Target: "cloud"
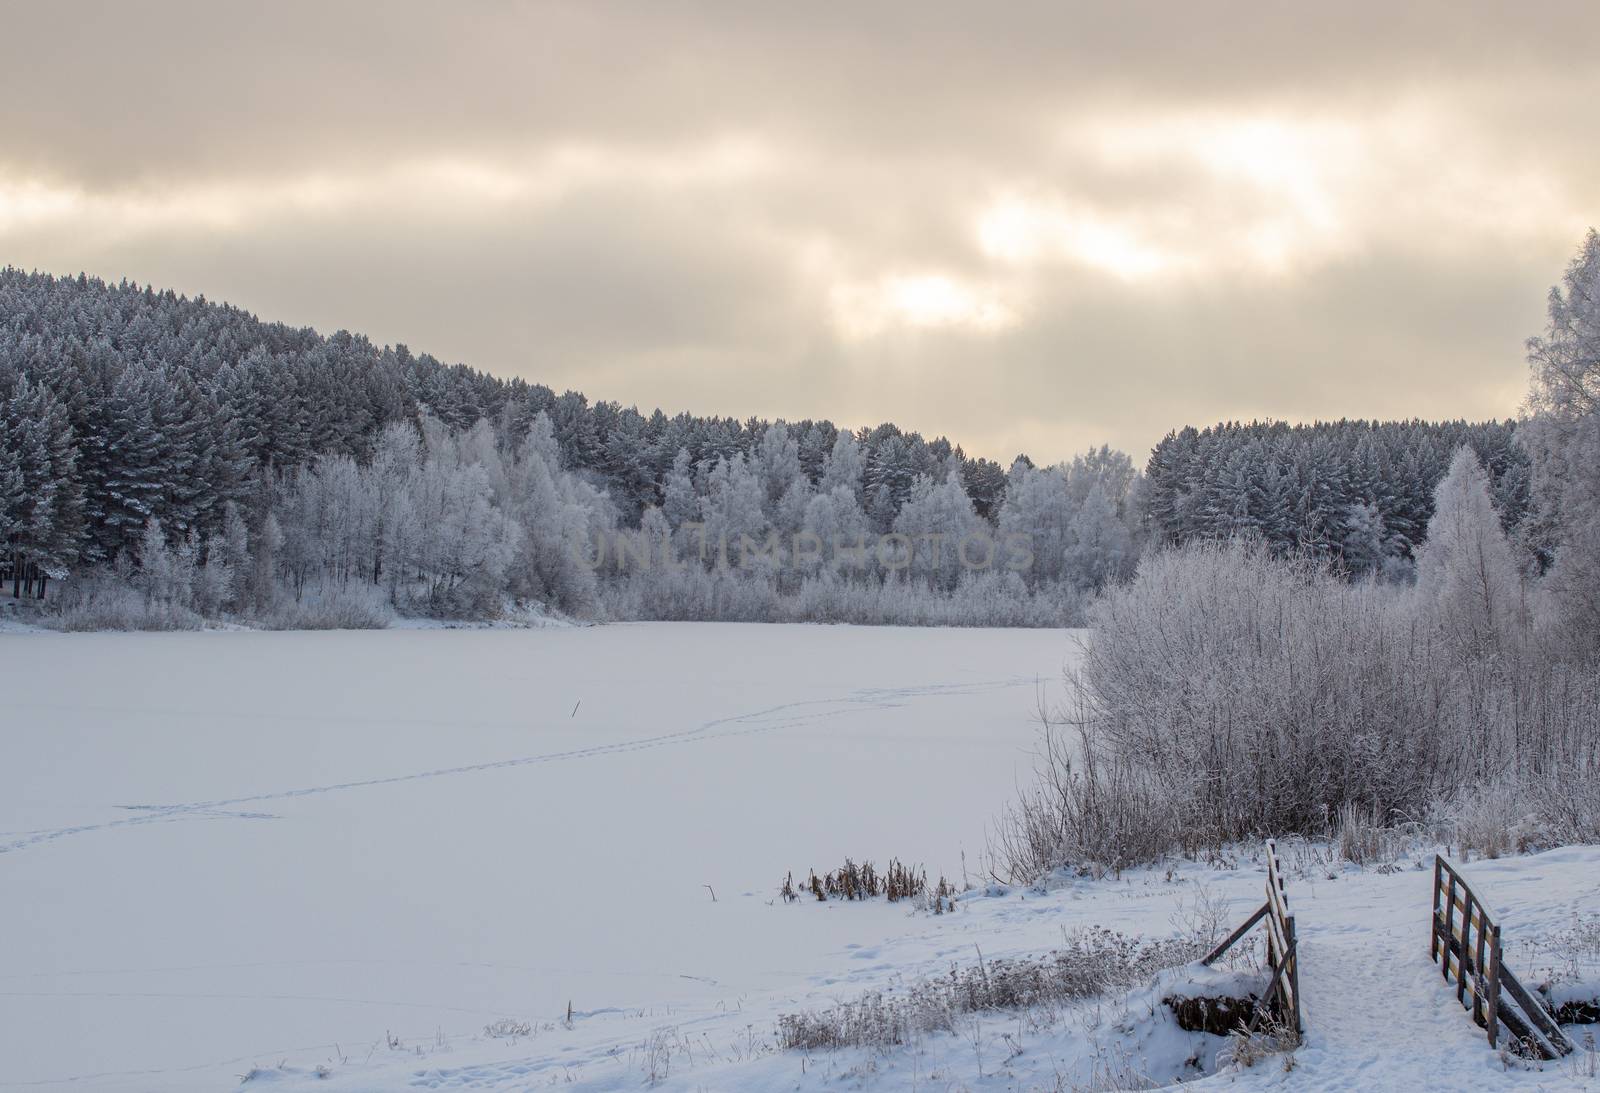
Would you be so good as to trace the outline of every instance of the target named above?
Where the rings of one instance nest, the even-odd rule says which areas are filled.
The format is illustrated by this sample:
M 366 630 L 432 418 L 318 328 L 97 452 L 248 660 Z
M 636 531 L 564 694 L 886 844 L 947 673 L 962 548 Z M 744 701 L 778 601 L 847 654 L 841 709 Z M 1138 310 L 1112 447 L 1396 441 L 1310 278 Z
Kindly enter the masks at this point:
M 490 2 L 476 5 L 32 6 L 9 15 L 0 61 L 0 259 L 29 267 L 134 278 L 234 302 L 272 319 L 359 330 L 455 360 L 649 408 L 898 423 L 1003 459 L 1022 449 L 1048 460 L 1105 440 L 1138 452 L 1176 425 L 1247 416 L 1487 416 L 1512 412 L 1523 383 L 1520 341 L 1539 327 L 1542 295 L 1593 214 L 1600 155 L 1590 136 L 1600 76 L 1586 58 L 1600 15 L 1582 4 L 1546 5 L 1535 17 L 1499 4 L 1340 5 L 1337 9 L 1025 3 L 979 15 L 967 4 L 877 4 L 831 19 L 811 10 Z

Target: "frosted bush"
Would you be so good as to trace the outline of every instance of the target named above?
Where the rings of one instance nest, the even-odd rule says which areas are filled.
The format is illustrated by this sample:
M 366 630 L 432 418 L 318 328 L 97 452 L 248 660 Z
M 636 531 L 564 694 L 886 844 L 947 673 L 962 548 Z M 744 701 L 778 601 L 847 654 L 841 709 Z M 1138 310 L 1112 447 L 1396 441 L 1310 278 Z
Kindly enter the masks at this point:
M 1600 668 L 1551 656 L 1514 621 L 1492 633 L 1462 624 L 1461 596 L 1441 616 L 1423 590 L 1414 597 L 1376 584 L 1349 585 L 1323 565 L 1275 556 L 1256 543 L 1234 541 L 1184 546 L 1144 558 L 1134 582 L 1108 590 L 1090 609 L 1092 633 L 1075 686 L 1082 707 L 1051 717 L 1039 782 L 1002 820 L 997 857 L 1015 880 L 1064 865 L 1107 867 L 1279 833 L 1334 837 L 1343 826 L 1348 853 L 1363 857 L 1386 854 L 1372 828 L 1419 820 L 1444 801 L 1455 840 L 1486 854 L 1600 837 Z
M 299 600 L 285 599 L 259 621 L 265 628 L 283 630 L 379 629 L 387 627 L 394 617 L 393 611 L 380 589 L 368 584 L 346 583 L 305 590 Z
M 203 619 L 187 606 L 154 599 L 115 576 L 87 574 L 82 577 L 63 583 L 42 620 L 47 625 L 66 631 L 118 630 L 128 631 L 194 630 L 203 626 Z

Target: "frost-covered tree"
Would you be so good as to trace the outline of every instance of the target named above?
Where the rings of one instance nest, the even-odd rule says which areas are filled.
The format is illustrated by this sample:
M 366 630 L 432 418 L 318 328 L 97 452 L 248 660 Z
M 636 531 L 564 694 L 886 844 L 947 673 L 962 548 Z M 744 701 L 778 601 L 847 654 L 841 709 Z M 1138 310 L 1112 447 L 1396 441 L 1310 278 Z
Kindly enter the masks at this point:
M 510 565 L 510 589 L 517 595 L 546 602 L 561 610 L 575 612 L 589 610 L 595 601 L 599 568 L 604 564 L 604 537 L 615 523 L 599 499 L 561 470 L 558 444 L 550 417 L 542 411 L 534 420 L 523 441 L 515 467 L 516 517 L 522 528 L 519 547 Z
M 220 561 L 228 577 L 221 606 L 229 610 L 243 610 L 249 606 L 251 577 L 253 565 L 250 549 L 250 536 L 243 512 L 238 505 L 228 501 L 225 507 L 220 540 L 213 540 L 209 554 Z
M 103 549 L 109 557 L 132 545 L 152 516 L 158 515 L 165 484 L 162 476 L 160 448 L 162 439 L 156 422 L 154 400 L 155 379 L 142 365 L 133 365 L 123 371 L 114 384 L 107 405 L 107 448 L 114 454 L 105 483 Z
M 835 573 L 863 575 L 869 562 L 869 525 L 855 495 L 848 485 L 839 483 L 828 493 L 819 492 L 808 502 L 801 531 L 812 537 L 803 544 L 815 555 L 807 559 L 797 559 L 807 573 L 824 569 Z
M 695 490 L 690 456 L 687 449 L 680 447 L 674 456 L 670 470 L 664 482 L 661 512 L 674 531 L 685 523 L 695 520 L 698 514 L 698 500 Z
M 706 495 L 700 500 L 706 560 L 736 565 L 767 546 L 768 521 L 765 514 L 766 486 L 745 457 L 741 455 L 719 461 L 708 476 Z
M 791 537 L 802 528 L 807 508 L 813 496 L 812 485 L 801 469 L 794 476 L 774 507 L 771 525 L 785 538 Z
M 760 478 L 765 492 L 768 515 L 775 513 L 776 505 L 798 476 L 802 475 L 797 439 L 792 436 L 786 423 L 780 420 L 767 427 L 756 449 L 754 469 Z
M 1562 285 L 1551 289 L 1546 332 L 1527 343 L 1532 375 L 1529 405 L 1533 420 L 1525 427 L 1526 441 L 1534 454 L 1534 509 L 1525 538 L 1533 552 L 1549 564 L 1544 590 L 1552 609 L 1550 621 L 1566 648 L 1584 657 L 1600 657 L 1600 234 L 1591 229 L 1565 274 Z
M 199 565 L 193 576 L 193 601 L 196 610 L 205 617 L 216 617 L 229 608 L 234 597 L 234 573 L 228 561 L 226 548 L 220 535 L 212 535 L 205 543 L 203 564 Z M 194 533 L 190 534 L 198 543 L 198 536 Z
M 13 543 L 13 536 L 23 527 L 23 508 L 25 488 L 20 460 L 15 452 L 10 434 L 10 427 L 4 417 L 0 415 L 0 545 L 4 545 L 9 552 Z
M 79 555 L 83 532 L 83 492 L 76 476 L 78 454 L 66 409 L 45 386 L 21 376 L 2 407 L 7 455 L 0 467 L 9 513 L 3 520 L 10 527 L 7 539 L 13 573 L 13 594 L 36 587 L 41 597 L 48 579 L 64 577 Z
M 1013 466 L 1010 485 L 1000 514 L 999 531 L 1004 539 L 1019 537 L 1029 544 L 1033 562 L 1025 577 L 1031 588 L 1061 580 L 1066 564 L 1067 552 L 1073 541 L 1072 522 L 1076 512 L 1065 475 L 1059 467 L 1038 469 L 1018 463 Z
M 1417 558 L 1416 596 L 1423 616 L 1436 627 L 1449 647 L 1464 659 L 1509 650 L 1519 642 L 1526 625 L 1524 592 L 1514 554 L 1491 501 L 1487 476 L 1470 447 L 1459 449 L 1436 493 L 1434 512 L 1429 524 L 1427 540 Z
M 839 486 L 849 490 L 859 506 L 863 497 L 863 477 L 864 465 L 859 446 L 853 434 L 846 430 L 840 430 L 827 458 L 817 490 L 819 495 L 830 494 Z
M 160 519 L 152 517 L 147 522 L 141 534 L 138 549 L 139 573 L 139 585 L 149 600 L 162 608 L 171 610 L 187 608 L 191 600 L 191 575 L 187 557 L 168 543 Z
M 1108 583 L 1131 575 L 1134 559 L 1131 535 L 1106 494 L 1106 481 L 1095 481 L 1073 516 L 1069 529 L 1070 537 L 1063 568 L 1065 578 L 1077 588 L 1086 591 L 1099 590 Z
M 910 497 L 895 520 L 894 531 L 909 540 L 910 570 L 932 586 L 947 591 L 955 589 L 965 568 L 989 568 L 997 565 L 987 527 L 975 511 L 958 473 L 949 473 L 941 483 L 925 475 L 917 480 Z
M 1340 547 L 1340 554 L 1345 569 L 1353 578 L 1362 579 L 1383 573 L 1387 557 L 1385 530 L 1381 513 L 1374 503 L 1364 502 L 1352 506 L 1344 521 L 1345 531 Z

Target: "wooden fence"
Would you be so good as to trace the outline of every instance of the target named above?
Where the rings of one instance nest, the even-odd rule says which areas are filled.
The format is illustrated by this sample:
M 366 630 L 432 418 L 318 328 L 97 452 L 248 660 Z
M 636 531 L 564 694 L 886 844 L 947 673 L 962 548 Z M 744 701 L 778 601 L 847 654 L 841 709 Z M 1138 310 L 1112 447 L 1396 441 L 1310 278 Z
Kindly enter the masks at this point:
M 1274 841 L 1268 840 L 1266 847 L 1267 860 L 1266 901 L 1248 919 L 1203 959 L 1202 964 L 1210 965 L 1241 939 L 1259 922 L 1266 922 L 1267 956 L 1271 979 L 1266 994 L 1257 1008 L 1248 1031 L 1254 1031 L 1264 1015 L 1269 1014 L 1282 1026 L 1291 1029 L 1298 1035 L 1303 1033 L 1298 974 L 1297 937 L 1294 915 L 1290 911 L 1283 876 Z
M 1486 907 L 1457 870 L 1439 854 L 1435 861 L 1430 951 L 1447 985 L 1454 977 L 1457 998 L 1479 1026 L 1485 1028 L 1491 1049 L 1497 1046 L 1500 1025 L 1526 1050 L 1551 1060 L 1574 1051 L 1574 1045 L 1544 1007 L 1501 961 L 1501 927 L 1491 919 Z

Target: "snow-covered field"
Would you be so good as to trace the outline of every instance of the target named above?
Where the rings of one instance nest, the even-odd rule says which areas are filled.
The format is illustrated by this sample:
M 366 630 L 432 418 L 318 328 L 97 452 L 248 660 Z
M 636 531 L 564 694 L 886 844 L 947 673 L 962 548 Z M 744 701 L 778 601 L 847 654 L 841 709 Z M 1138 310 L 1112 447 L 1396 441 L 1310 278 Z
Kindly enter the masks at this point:
M 1071 1089 L 1141 1073 L 1176 1077 L 1192 1044 L 1151 1018 L 1147 993 L 1038 1017 L 995 1013 L 891 1051 L 776 1052 L 776 1018 L 984 959 L 1045 952 L 1077 925 L 1169 936 L 1207 900 L 1242 918 L 1259 897 L 1262 864 L 1250 856 L 1033 890 L 975 893 L 944 916 L 890 904 L 785 904 L 774 897 L 784 872 L 894 855 L 961 880 L 962 850 L 975 873 L 986 824 L 1029 772 L 1039 696 L 1054 692 L 1074 646 L 1067 632 L 656 624 L 533 631 L 404 631 L 330 634 L 0 635 L 9 677 L 0 742 L 0 1087 L 173 1090 L 246 1088 L 367 1090 L 544 1087 L 718 1089 Z M 1275 1057 L 1205 1082 L 1307 1089 L 1600 1088 L 1581 1060 L 1507 1070 L 1442 986 L 1425 947 L 1430 871 L 1354 872 L 1303 846 L 1289 849 L 1309 1035 L 1288 1073 Z M 1538 957 L 1517 947 L 1600 907 L 1600 849 L 1580 848 L 1466 868 L 1507 921 L 1507 959 L 1530 979 Z M 529 1028 L 512 1037 L 485 1034 L 502 1017 Z
M 254 1064 L 323 1063 L 340 1051 L 352 1062 L 392 1062 L 385 1031 L 431 1054 L 416 1067 L 544 1054 L 581 1061 L 562 1043 L 468 1045 L 497 1017 L 547 1020 L 574 1007 L 584 1042 L 641 1035 L 653 1023 L 734 1006 L 751 994 L 862 968 L 862 949 L 926 929 L 927 921 L 883 905 L 806 911 L 771 903 L 785 871 L 894 856 L 960 878 L 962 850 L 975 870 L 987 821 L 1029 770 L 1039 689 L 1056 686 L 1073 646 L 1066 632 L 657 624 L 545 630 L 53 635 L 0 634 L 0 659 L 8 668 L 0 744 L 0 1084 L 154 1089 L 229 1088 Z

